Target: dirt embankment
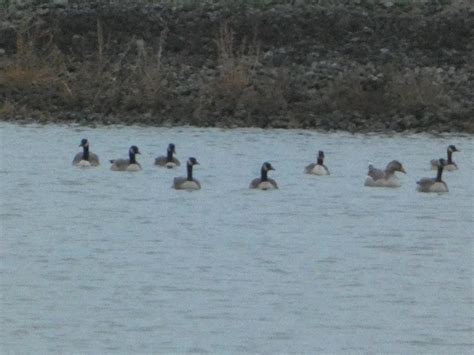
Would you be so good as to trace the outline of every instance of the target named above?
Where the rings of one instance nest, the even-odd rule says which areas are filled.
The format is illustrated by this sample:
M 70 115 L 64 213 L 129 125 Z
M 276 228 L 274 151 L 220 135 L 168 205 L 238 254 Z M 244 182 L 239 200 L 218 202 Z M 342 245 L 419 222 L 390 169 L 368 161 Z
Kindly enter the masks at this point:
M 243 126 L 333 129 L 353 131 L 385 131 L 474 132 L 474 9 L 445 6 L 352 6 L 280 5 L 261 7 L 236 5 L 232 7 L 212 6 L 182 7 L 92 4 L 77 6 L 37 6 L 2 13 L 0 21 L 0 119 L 9 120 L 98 124 L 192 125 L 228 127 Z

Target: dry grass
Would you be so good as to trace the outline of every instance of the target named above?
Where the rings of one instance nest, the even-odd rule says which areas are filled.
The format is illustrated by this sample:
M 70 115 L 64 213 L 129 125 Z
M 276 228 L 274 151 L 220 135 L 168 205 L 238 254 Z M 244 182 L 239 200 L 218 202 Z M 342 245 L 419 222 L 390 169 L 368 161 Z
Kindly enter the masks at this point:
M 15 106 L 10 100 L 6 99 L 3 103 L 0 104 L 0 114 L 3 116 L 7 117 L 12 115 L 16 112 L 16 108 Z
M 114 113 L 126 111 L 142 112 L 157 111 L 163 106 L 166 92 L 162 84 L 164 77 L 162 60 L 164 44 L 167 36 L 167 30 L 162 31 L 157 48 L 148 48 L 146 43 L 140 39 L 132 38 L 118 57 L 109 52 L 110 44 L 104 39 L 112 36 L 106 36 L 106 30 L 100 20 L 97 20 L 97 52 L 94 59 L 81 63 L 77 63 L 77 73 L 69 79 L 67 84 L 71 94 L 69 100 L 71 105 L 76 109 L 86 108 L 87 111 L 106 113 Z
M 388 94 L 393 101 L 392 106 L 408 111 L 422 107 L 427 109 L 433 111 L 452 106 L 453 102 L 447 93 L 441 77 L 435 68 L 418 68 L 416 69 L 406 69 L 394 71 L 390 73 L 387 89 Z
M 244 33 L 236 33 L 231 24 L 235 19 L 223 23 L 214 37 L 216 59 L 213 63 L 207 49 L 205 61 L 180 63 L 180 53 L 171 52 L 169 58 L 164 50 L 168 37 L 168 29 L 163 29 L 157 38 L 132 37 L 128 34 L 120 38 L 99 18 L 87 35 L 76 35 L 90 42 L 90 33 L 96 31 L 94 45 L 79 55 L 61 53 L 54 43 L 53 35 L 48 31 L 26 25 L 17 35 L 16 55 L 7 58 L 12 62 L 0 70 L 0 84 L 1 94 L 0 114 L 11 115 L 21 109 L 49 113 L 80 113 L 75 117 L 83 117 L 95 112 L 101 117 L 112 116 L 135 117 L 139 120 L 154 117 L 158 123 L 161 118 L 189 123 L 189 113 L 194 112 L 194 124 L 215 125 L 222 118 L 227 124 L 267 126 L 278 120 L 297 115 L 311 127 L 313 118 L 337 111 L 345 113 L 358 113 L 368 116 L 412 115 L 417 112 L 450 112 L 457 105 L 449 81 L 433 68 L 404 68 L 398 63 L 380 68 L 358 64 L 341 66 L 342 70 L 314 72 L 308 80 L 305 67 L 282 64 L 275 68 L 270 60 L 263 60 L 256 32 L 245 28 Z M 173 48 L 174 34 L 170 34 L 170 48 Z
M 235 33 L 227 22 L 221 25 L 218 36 L 216 40 L 218 58 L 219 72 L 220 76 L 218 85 L 221 90 L 228 95 L 235 97 L 241 95 L 244 89 L 252 83 L 253 72 L 255 68 L 259 63 L 260 52 L 258 44 L 255 42 L 251 45 L 247 45 L 245 38 L 239 46 L 235 40 Z
M 163 31 L 159 39 L 157 48 L 148 48 L 143 40 L 133 38 L 124 50 L 121 56 L 115 56 L 110 50 L 110 35 L 100 20 L 97 21 L 97 51 L 95 56 L 88 60 L 79 62 L 61 53 L 54 43 L 52 34 L 27 25 L 34 22 L 30 18 L 18 33 L 16 43 L 16 55 L 4 69 L 0 71 L 0 87 L 6 94 L 6 98 L 21 90 L 25 95 L 22 100 L 31 108 L 47 111 L 57 106 L 67 110 L 108 113 L 133 110 L 139 112 L 158 111 L 163 105 L 166 95 L 162 84 L 164 77 L 162 60 L 164 44 L 166 40 L 167 30 Z M 41 97 L 37 100 L 31 100 L 31 97 Z
M 438 72 L 431 68 L 420 68 L 416 69 L 402 68 L 395 68 L 391 66 L 386 66 L 377 74 L 369 74 L 363 69 L 342 74 L 331 83 L 325 92 L 323 103 L 332 111 L 337 110 L 345 112 L 357 112 L 368 115 L 386 113 L 392 110 L 405 113 L 410 113 L 422 110 L 435 111 L 453 105 L 453 101 L 448 95 Z
M 0 74 L 0 85 L 6 89 L 23 89 L 35 87 L 54 86 L 61 82 L 60 76 L 65 72 L 64 58 L 58 49 L 54 44 L 52 35 L 48 32 L 41 32 L 34 29 L 27 28 L 26 25 L 23 29 L 17 33 L 16 46 L 16 55 L 14 61 L 3 70 Z
M 324 92 L 324 98 L 323 100 L 331 111 L 337 110 L 345 112 L 351 112 L 355 111 L 367 114 L 382 112 L 386 108 L 384 104 L 384 91 L 385 82 L 378 77 L 374 76 L 367 76 L 364 71 L 361 69 L 356 71 L 341 73 L 334 81 L 330 83 L 328 87 Z
M 263 121 L 256 124 L 262 126 L 266 125 L 266 117 L 286 107 L 286 99 L 285 95 L 288 85 L 288 79 L 286 70 L 275 70 L 275 76 L 262 75 L 261 53 L 255 29 L 253 38 L 249 41 L 246 37 L 237 42 L 237 36 L 228 22 L 224 22 L 220 27 L 215 41 L 217 52 L 218 76 L 204 85 L 195 114 L 199 116 L 203 108 L 207 111 L 220 112 L 223 117 L 233 117 L 250 123 L 255 120 L 257 116 L 264 117 Z

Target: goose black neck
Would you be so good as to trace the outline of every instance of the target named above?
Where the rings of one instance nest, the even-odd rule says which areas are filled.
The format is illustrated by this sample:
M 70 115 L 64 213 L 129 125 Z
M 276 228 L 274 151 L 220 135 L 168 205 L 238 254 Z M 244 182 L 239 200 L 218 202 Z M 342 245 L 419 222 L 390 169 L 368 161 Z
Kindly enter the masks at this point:
M 130 164 L 136 164 L 137 162 L 136 163 L 135 153 L 131 152 L 129 152 L 129 158 Z
M 168 163 L 173 161 L 173 154 L 172 150 L 167 150 L 167 161 Z
M 191 164 L 187 164 L 187 180 L 189 181 L 193 181 L 192 170 L 193 172 L 193 166 Z
M 84 145 L 83 148 L 83 154 L 82 159 L 88 161 L 89 159 L 89 147 L 86 145 Z
M 452 153 L 453 153 L 452 151 L 448 149 L 447 156 L 447 163 L 450 164 L 452 163 Z
M 323 158 L 322 157 L 318 157 L 317 161 L 317 165 L 323 165 Z
M 441 166 L 438 166 L 437 174 L 436 179 L 437 182 L 441 182 L 442 181 L 442 177 L 443 169 L 444 167 L 440 165 Z
M 268 171 L 262 168 L 261 171 L 261 181 L 267 181 L 268 179 Z

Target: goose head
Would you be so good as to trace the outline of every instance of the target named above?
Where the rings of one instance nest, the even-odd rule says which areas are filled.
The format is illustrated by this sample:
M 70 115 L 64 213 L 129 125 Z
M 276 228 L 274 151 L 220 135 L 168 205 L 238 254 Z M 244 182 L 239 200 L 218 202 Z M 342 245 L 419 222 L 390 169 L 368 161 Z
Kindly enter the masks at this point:
M 199 165 L 199 162 L 195 159 L 197 158 L 191 157 L 190 157 L 187 162 L 187 165 L 190 166 Z
M 176 152 L 175 145 L 172 143 L 171 142 L 168 146 L 167 151 L 172 153 L 173 155 L 177 153 Z
M 263 171 L 267 172 L 271 170 L 275 170 L 272 165 L 268 162 L 264 162 L 262 166 L 262 171 Z
M 140 154 L 141 154 L 138 147 L 134 145 L 132 145 L 129 150 L 129 152 L 131 155 Z
M 386 171 L 391 172 L 393 172 L 398 171 L 403 173 L 406 174 L 406 172 L 401 163 L 397 160 L 392 160 L 387 166 Z
M 448 152 L 459 152 L 459 150 L 454 146 L 456 145 L 449 145 L 448 148 Z

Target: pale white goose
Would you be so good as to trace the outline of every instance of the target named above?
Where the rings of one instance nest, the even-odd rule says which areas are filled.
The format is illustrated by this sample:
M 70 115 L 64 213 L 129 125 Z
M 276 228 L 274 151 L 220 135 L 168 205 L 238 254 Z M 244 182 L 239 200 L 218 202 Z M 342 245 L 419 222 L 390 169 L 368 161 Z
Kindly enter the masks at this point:
M 398 171 L 407 174 L 400 162 L 396 160 L 392 160 L 387 166 L 384 170 L 378 169 L 369 164 L 368 169 L 368 175 L 365 182 L 365 186 L 374 187 L 399 187 L 401 186 L 400 182 L 398 178 L 394 173 Z

